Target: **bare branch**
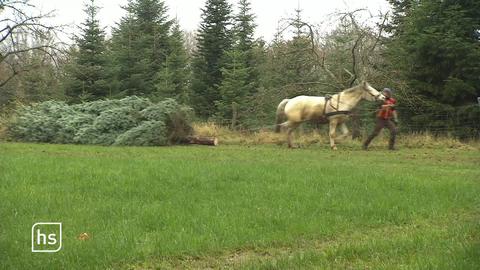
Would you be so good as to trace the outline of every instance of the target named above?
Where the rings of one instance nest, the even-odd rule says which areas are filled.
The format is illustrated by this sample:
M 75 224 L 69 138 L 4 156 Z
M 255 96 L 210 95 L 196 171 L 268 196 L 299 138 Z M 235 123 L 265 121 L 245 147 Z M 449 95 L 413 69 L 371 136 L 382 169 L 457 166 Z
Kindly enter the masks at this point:
M 389 12 L 387 12 L 383 17 L 383 19 L 380 25 L 378 35 L 377 35 L 374 43 L 370 50 L 370 52 L 373 52 L 378 44 L 379 40 L 380 40 L 382 35 L 385 28 L 386 22 L 388 18 Z
M 315 43 L 315 33 L 312 26 L 308 23 L 303 21 L 299 22 L 298 21 L 293 19 L 289 19 L 289 26 L 293 26 L 293 23 L 300 23 L 299 26 L 300 28 L 307 27 L 308 29 L 308 36 L 310 40 L 311 46 L 311 52 L 315 55 L 316 61 L 323 70 L 336 82 L 337 86 L 336 88 L 340 88 L 344 87 L 343 83 L 337 77 L 333 72 L 331 72 L 325 64 L 325 53 L 322 53 L 322 56 L 319 55 L 316 49 L 317 47 Z
M 358 78 L 357 71 L 356 52 L 361 40 L 362 40 L 364 35 L 361 33 L 359 33 L 354 45 L 351 50 L 352 58 L 352 69 L 353 75 L 350 79 L 349 86 L 352 87 L 357 79 Z
M 0 20 L 1 27 L 0 30 L 0 63 L 10 71 L 3 75 L 7 78 L 0 79 L 0 87 L 8 83 L 14 77 L 20 73 L 35 68 L 26 63 L 24 57 L 28 56 L 30 51 L 40 51 L 51 59 L 56 66 L 57 64 L 57 53 L 61 52 L 60 45 L 63 43 L 54 41 L 58 27 L 45 24 L 42 20 L 52 16 L 53 11 L 46 13 L 37 12 L 37 14 L 29 14 L 29 11 L 35 10 L 35 6 L 24 0 L 0 0 L 2 3 L 2 15 L 7 13 L 7 17 Z
M 38 45 L 40 46 L 35 46 L 22 49 L 18 49 L 13 51 L 10 51 L 5 54 L 0 58 L 0 62 L 1 62 L 5 59 L 11 55 L 23 53 L 35 50 L 41 50 L 46 53 L 45 49 L 59 50 L 55 47 L 50 45 Z
M 4 86 L 5 85 L 18 74 L 17 72 L 13 72 L 11 75 L 4 80 L 2 81 L 0 81 L 0 88 Z
M 26 23 L 31 20 L 35 20 L 35 18 L 29 18 L 13 26 L 9 26 L 7 25 L 4 29 L 0 30 L 0 33 L 2 33 L 2 37 L 0 37 L 0 43 L 2 42 L 15 32 L 13 32 L 13 31 L 18 28 L 25 27 L 31 29 L 30 27 L 38 26 L 47 30 L 51 30 L 54 28 L 50 27 L 49 27 L 39 23 Z M 4 32 L 6 31 L 8 32 L 4 34 L 1 32 Z

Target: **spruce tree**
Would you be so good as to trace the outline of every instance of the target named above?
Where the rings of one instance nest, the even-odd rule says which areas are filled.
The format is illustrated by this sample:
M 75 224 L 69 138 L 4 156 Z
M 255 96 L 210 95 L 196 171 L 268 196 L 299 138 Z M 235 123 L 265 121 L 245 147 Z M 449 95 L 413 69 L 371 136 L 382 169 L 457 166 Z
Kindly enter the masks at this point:
M 476 96 L 480 95 L 480 78 L 478 74 L 480 70 L 480 36 L 478 30 L 480 26 L 480 1 L 443 1 L 425 0 L 419 1 L 397 0 L 391 2 L 397 11 L 393 21 L 396 28 L 392 37 L 388 43 L 388 54 L 393 67 L 400 70 L 404 78 L 415 93 L 423 96 L 429 100 L 444 104 L 459 105 L 475 102 Z
M 287 43 L 285 59 L 287 64 L 285 75 L 285 78 L 289 80 L 289 83 L 299 83 L 311 81 L 316 81 L 315 76 L 312 72 L 316 63 L 311 47 L 312 47 L 309 34 L 305 32 L 301 9 L 295 9 L 296 16 L 291 24 L 294 32 L 294 36 L 292 40 Z
M 239 0 L 239 12 L 235 17 L 234 36 L 232 49 L 226 53 L 226 65 L 222 70 L 223 79 L 219 89 L 221 98 L 217 103 L 217 115 L 226 120 L 232 120 L 231 126 L 234 127 L 238 122 L 240 117 L 244 116 L 244 112 L 248 98 L 255 93 L 258 86 L 258 77 L 255 65 L 254 52 L 254 33 L 255 27 L 254 20 L 254 16 L 251 12 L 250 3 L 246 0 Z
M 215 103 L 221 99 L 219 88 L 223 78 L 222 74 L 222 70 L 226 65 L 226 52 L 230 50 L 232 42 L 231 23 L 231 7 L 226 0 L 207 0 L 206 6 L 202 11 L 201 22 L 197 40 L 198 43 L 193 62 L 192 94 L 193 96 L 192 104 L 196 112 L 201 117 L 206 118 L 215 114 Z
M 228 62 L 225 68 L 222 69 L 223 80 L 219 88 L 221 99 L 216 102 L 217 110 L 217 115 L 220 119 L 230 121 L 232 127 L 236 126 L 244 115 L 244 113 L 246 98 L 253 87 L 253 82 L 249 80 L 251 68 L 247 67 L 245 61 L 246 57 L 246 53 L 241 51 L 238 49 L 233 49 L 226 53 Z
M 250 95 L 254 93 L 259 85 L 258 80 L 258 71 L 256 67 L 257 65 L 254 53 L 255 47 L 254 34 L 256 25 L 254 21 L 255 17 L 251 10 L 250 4 L 249 0 L 240 0 L 238 4 L 239 6 L 239 12 L 236 17 L 235 35 L 236 37 L 236 49 L 240 51 L 244 56 L 244 64 L 248 69 L 248 81 L 250 86 L 247 90 L 246 94 Z
M 404 23 L 404 18 L 406 18 L 413 5 L 415 0 L 389 0 L 387 1 L 391 4 L 392 10 L 391 22 L 390 23 L 386 25 L 386 30 L 392 34 L 395 35 L 399 35 L 402 31 L 402 30 Z
M 167 8 L 162 0 L 129 0 L 128 5 L 124 8 L 127 13 L 113 31 L 111 50 L 112 50 L 113 65 L 117 87 L 117 91 L 124 95 L 131 95 L 150 96 L 156 94 L 158 74 L 163 68 L 166 60 L 171 51 L 170 44 L 169 33 L 172 22 L 168 19 L 167 12 Z
M 81 35 L 76 38 L 77 50 L 73 50 L 73 62 L 67 67 L 66 94 L 72 101 L 77 102 L 83 100 L 92 100 L 102 98 L 109 95 L 109 90 L 108 79 L 106 71 L 106 59 L 105 54 L 106 50 L 105 41 L 105 32 L 100 26 L 97 17 L 99 8 L 95 4 L 95 0 L 91 0 L 86 5 L 85 12 L 87 17 L 81 28 Z
M 178 21 L 174 21 L 174 22 L 169 39 L 169 44 L 170 52 L 163 65 L 162 69 L 158 74 L 158 79 L 156 87 L 156 95 L 160 97 L 167 97 L 174 98 L 183 103 L 187 103 L 189 100 L 189 95 L 187 85 L 189 77 L 188 62 L 187 52 L 186 51 L 183 33 L 180 28 Z

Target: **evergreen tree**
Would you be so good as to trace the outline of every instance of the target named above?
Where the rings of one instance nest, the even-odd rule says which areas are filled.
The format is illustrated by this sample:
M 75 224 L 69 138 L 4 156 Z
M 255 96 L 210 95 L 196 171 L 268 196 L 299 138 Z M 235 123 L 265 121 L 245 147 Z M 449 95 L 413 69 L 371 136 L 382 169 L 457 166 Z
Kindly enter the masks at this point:
M 157 92 L 156 92 L 159 97 L 167 97 L 174 98 L 183 103 L 188 103 L 189 97 L 187 85 L 189 76 L 187 52 L 186 51 L 183 32 L 181 30 L 178 21 L 175 21 L 173 25 L 169 41 L 170 52 L 164 63 L 162 70 L 158 73 Z
M 222 69 L 223 80 L 219 88 L 221 98 L 222 99 L 216 102 L 218 114 L 217 114 L 221 119 L 230 120 L 232 127 L 235 127 L 242 115 L 240 115 L 244 110 L 246 98 L 253 87 L 254 82 L 250 81 L 249 78 L 251 68 L 247 67 L 245 62 L 246 56 L 246 52 L 243 52 L 238 49 L 234 49 L 227 52 L 227 57 L 228 63 L 225 68 Z
M 251 87 L 248 88 L 246 93 L 250 95 L 254 93 L 259 85 L 258 80 L 258 73 L 256 59 L 254 54 L 254 50 L 256 45 L 254 41 L 254 34 L 256 25 L 254 21 L 255 17 L 251 11 L 250 3 L 249 0 L 240 0 L 238 6 L 239 4 L 239 12 L 236 17 L 236 25 L 235 29 L 236 41 L 236 49 L 240 51 L 244 56 L 244 64 L 248 69 L 248 77 L 247 79 L 248 83 Z
M 59 84 L 58 73 L 55 66 L 52 62 L 47 54 L 41 51 L 33 51 L 28 59 L 26 59 L 33 68 L 31 70 L 27 71 L 19 76 L 18 80 L 24 88 L 25 101 L 42 102 L 51 99 L 64 99 L 65 97 Z
M 72 101 L 89 100 L 97 99 L 105 97 L 109 95 L 108 77 L 105 70 L 106 66 L 106 59 L 105 54 L 106 50 L 105 41 L 105 32 L 100 26 L 97 18 L 98 8 L 93 0 L 86 4 L 85 12 L 87 17 L 81 28 L 81 35 L 75 39 L 78 49 L 73 51 L 73 62 L 67 68 L 68 77 L 66 87 L 66 94 Z
M 274 41 L 269 51 L 270 56 L 268 66 L 268 77 L 271 78 L 269 87 L 281 88 L 283 92 L 282 95 L 283 98 L 304 94 L 316 94 L 310 89 L 305 89 L 305 87 L 311 88 L 308 84 L 302 84 L 305 82 L 311 82 L 318 81 L 319 72 L 315 72 L 315 67 L 318 63 L 312 50 L 312 46 L 310 36 L 306 33 L 300 9 L 296 9 L 296 18 L 291 19 L 290 26 L 276 33 Z M 282 35 L 288 30 L 293 37 L 289 40 L 285 40 Z
M 171 52 L 169 34 L 172 22 L 168 19 L 167 12 L 167 8 L 162 0 L 129 0 L 128 6 L 124 7 L 127 13 L 113 31 L 112 42 L 112 51 L 113 65 L 118 93 L 129 95 L 139 95 L 150 96 L 155 94 L 158 76 L 165 65 L 166 58 Z
M 459 105 L 473 102 L 480 93 L 480 79 L 478 75 L 480 71 L 480 35 L 478 29 L 480 29 L 480 1 L 457 1 L 449 0 L 441 1 L 427 0 L 417 1 L 391 1 L 395 10 L 403 11 L 395 14 L 394 20 L 398 25 L 394 35 L 389 43 L 389 55 L 393 68 L 398 68 L 411 88 L 417 93 L 432 101 L 454 105 Z
M 254 16 L 251 12 L 250 3 L 246 0 L 239 0 L 239 13 L 235 16 L 234 38 L 233 46 L 231 50 L 227 52 L 226 65 L 222 70 L 223 79 L 219 89 L 221 100 L 217 101 L 217 115 L 224 119 L 232 120 L 232 127 L 237 124 L 239 111 L 244 111 L 248 99 L 256 90 L 258 86 L 258 77 L 255 65 L 254 52 L 254 33 L 255 27 L 254 20 Z
M 38 50 L 34 50 L 24 54 L 21 60 L 23 65 L 29 69 L 20 73 L 10 80 L 7 84 L 0 88 L 1 89 L 0 102 L 0 108 L 1 108 L 11 102 L 18 101 L 22 103 L 39 102 L 54 99 L 58 100 L 65 99 L 64 93 L 60 83 L 58 70 L 52 61 L 48 52 Z M 2 70 L 0 67 L 0 73 Z
M 316 64 L 311 50 L 311 41 L 309 35 L 305 32 L 301 9 L 295 9 L 296 16 L 291 25 L 293 26 L 294 36 L 292 40 L 287 43 L 285 55 L 285 60 L 287 61 L 286 72 L 286 76 L 290 81 L 290 83 L 299 83 L 313 81 L 317 79 L 313 77 L 318 74 L 312 74 L 312 70 Z
M 399 35 L 402 31 L 402 30 L 404 23 L 404 18 L 408 17 L 408 14 L 411 9 L 413 5 L 415 0 L 389 0 L 390 5 L 391 4 L 393 16 L 391 22 L 387 25 L 386 30 L 392 34 L 395 35 Z
M 215 103 L 221 99 L 219 87 L 222 81 L 222 70 L 225 66 L 226 57 L 225 56 L 226 52 L 230 50 L 232 43 L 231 24 L 231 8 L 226 0 L 207 0 L 206 6 L 202 11 L 202 20 L 198 36 L 197 50 L 193 62 L 192 94 L 193 96 L 192 104 L 197 114 L 201 117 L 207 118 L 215 113 Z

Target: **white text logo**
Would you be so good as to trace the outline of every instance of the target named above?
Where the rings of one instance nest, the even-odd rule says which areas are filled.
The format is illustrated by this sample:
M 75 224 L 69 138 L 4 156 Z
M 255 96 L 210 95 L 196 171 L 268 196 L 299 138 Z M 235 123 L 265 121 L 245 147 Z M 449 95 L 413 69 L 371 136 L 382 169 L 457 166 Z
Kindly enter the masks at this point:
M 49 253 L 57 252 L 61 249 L 62 245 L 62 223 L 58 222 L 37 222 L 32 227 L 32 252 L 51 252 Z

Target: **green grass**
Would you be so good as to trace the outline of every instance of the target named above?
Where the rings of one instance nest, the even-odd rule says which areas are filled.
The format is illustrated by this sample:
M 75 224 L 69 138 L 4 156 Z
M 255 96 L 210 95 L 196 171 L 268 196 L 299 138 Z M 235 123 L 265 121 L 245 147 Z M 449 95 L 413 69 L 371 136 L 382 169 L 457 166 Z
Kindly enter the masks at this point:
M 277 146 L 246 146 L 135 148 L 0 143 L 0 267 L 4 269 L 118 269 L 171 268 L 308 269 L 328 268 L 385 269 L 478 269 L 480 265 L 480 157 L 478 150 L 458 149 L 405 149 L 390 153 L 379 148 L 371 151 L 347 150 L 333 152 L 322 147 L 292 150 Z M 63 223 L 63 248 L 58 254 L 31 253 L 31 226 L 37 221 L 59 221 Z M 79 241 L 78 235 L 87 232 L 92 238 Z

